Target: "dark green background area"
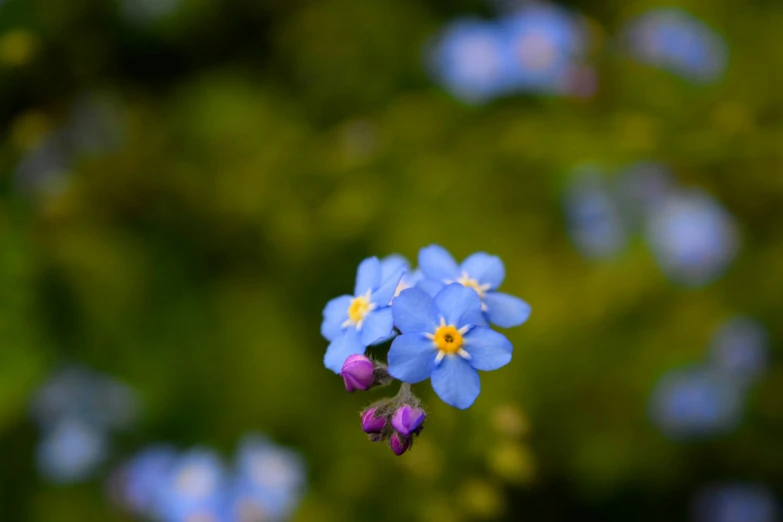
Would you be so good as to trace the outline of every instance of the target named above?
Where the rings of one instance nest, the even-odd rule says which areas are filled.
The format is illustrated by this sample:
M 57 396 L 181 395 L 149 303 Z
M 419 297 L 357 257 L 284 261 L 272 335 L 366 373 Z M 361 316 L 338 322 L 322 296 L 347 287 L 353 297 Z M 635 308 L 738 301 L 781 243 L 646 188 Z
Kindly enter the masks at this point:
M 310 470 L 309 490 L 295 521 L 605 520 L 658 522 L 687 519 L 692 497 L 705 483 L 731 479 L 783 485 L 783 370 L 779 362 L 783 243 L 783 5 L 770 1 L 697 0 L 679 3 L 726 36 L 731 58 L 724 82 L 703 87 L 628 60 L 613 40 L 625 20 L 655 3 L 572 1 L 590 20 L 600 89 L 589 101 L 520 96 L 473 108 L 455 101 L 428 79 L 421 63 L 421 47 L 443 24 L 462 14 L 492 15 L 480 1 L 366 0 L 185 0 L 178 14 L 145 25 L 124 21 L 111 1 L 7 0 L 0 8 L 0 113 L 4 126 L 0 174 L 0 520 L 41 522 L 128 520 L 107 501 L 101 479 L 70 486 L 51 486 L 39 478 L 33 462 L 38 432 L 28 415 L 29 397 L 59 363 L 74 361 L 118 377 L 138 390 L 144 414 L 133 431 L 115 436 L 113 463 L 151 442 L 214 446 L 228 457 L 244 432 L 261 431 L 305 454 Z M 440 402 L 426 382 L 414 387 L 429 409 L 428 425 L 411 453 L 400 458 L 364 439 L 357 412 L 385 392 L 346 394 L 341 380 L 322 366 L 321 310 L 329 298 L 351 291 L 356 267 L 363 257 L 398 252 L 414 260 L 420 246 L 441 243 L 460 259 L 479 249 L 502 256 L 508 273 L 503 289 L 527 300 L 534 309 L 528 324 L 506 332 L 516 348 L 511 365 L 482 376 L 482 394 L 471 409 L 460 412 Z M 565 235 L 561 193 L 570 168 L 588 161 L 614 171 L 640 159 L 669 164 L 683 185 L 703 188 L 719 198 L 738 220 L 743 249 L 725 278 L 703 289 L 684 291 L 666 280 L 639 239 L 618 259 L 601 263 L 582 260 Z M 737 312 L 761 319 L 771 331 L 772 365 L 748 398 L 745 420 L 737 432 L 698 443 L 671 443 L 650 424 L 646 414 L 649 394 L 663 371 L 703 360 L 713 329 Z M 16 164 L 41 136 L 65 122 L 71 102 L 86 94 L 111 99 L 126 120 L 121 147 L 99 155 L 77 157 L 59 191 L 23 192 L 12 177 Z M 519 434 L 502 412 L 523 410 L 531 428 Z

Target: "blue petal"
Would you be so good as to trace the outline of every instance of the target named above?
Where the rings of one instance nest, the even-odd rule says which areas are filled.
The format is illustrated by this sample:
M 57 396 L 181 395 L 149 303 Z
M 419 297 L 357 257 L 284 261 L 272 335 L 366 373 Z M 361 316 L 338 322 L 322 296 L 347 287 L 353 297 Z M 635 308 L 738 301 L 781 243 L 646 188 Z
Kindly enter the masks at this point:
M 439 319 L 439 315 L 438 310 L 432 298 L 422 290 L 418 288 L 405 289 L 393 300 L 391 308 L 392 308 L 394 324 L 403 334 L 408 333 L 418 333 L 416 332 L 434 333 L 438 325 Z
M 486 307 L 486 312 L 491 323 L 506 328 L 517 326 L 523 324 L 528 318 L 531 312 L 531 306 L 519 298 L 504 293 L 496 292 L 490 292 L 485 295 L 484 300 Z
M 445 249 L 438 245 L 431 245 L 420 250 L 418 260 L 420 268 L 425 277 L 436 280 L 441 282 L 457 280 L 460 276 L 460 271 L 458 266 L 454 259 Z
M 456 355 L 450 355 L 445 357 L 432 373 L 431 380 L 434 391 L 445 403 L 460 409 L 465 409 L 472 405 L 480 392 L 480 383 L 477 371 L 469 365 L 467 361 Z
M 366 294 L 370 290 L 377 289 L 381 282 L 381 267 L 380 262 L 377 257 L 369 257 L 361 262 L 358 268 L 354 292 L 354 296 L 360 296 Z
M 435 358 L 437 354 L 437 350 L 431 341 L 419 333 L 401 334 L 395 338 L 388 353 L 388 370 L 391 376 L 404 382 L 416 383 L 429 378 L 435 366 Z
M 391 254 L 380 260 L 381 268 L 381 281 L 385 280 L 400 268 L 404 268 L 406 271 L 409 270 L 410 266 L 406 258 L 399 254 Z
M 465 334 L 465 342 L 463 347 L 471 357 L 468 361 L 470 365 L 479 370 L 486 371 L 496 370 L 508 364 L 511 360 L 513 347 L 510 341 L 503 335 L 488 328 L 482 327 L 475 327 Z
M 438 309 L 445 318 L 447 324 L 459 327 L 467 325 L 471 325 L 484 324 L 481 308 L 481 301 L 475 290 L 464 286 L 458 283 L 452 283 L 443 288 L 434 298 L 435 303 Z
M 347 295 L 334 298 L 327 303 L 323 311 L 323 320 L 321 326 L 321 333 L 323 337 L 330 341 L 334 340 L 343 330 L 342 324 L 348 319 L 348 310 L 353 298 Z
M 324 366 L 336 373 L 340 372 L 345 361 L 350 355 L 359 354 L 365 354 L 366 348 L 359 340 L 358 333 L 355 328 L 346 328 L 344 332 L 328 345 L 324 358 Z
M 393 322 L 392 311 L 390 307 L 377 309 L 367 314 L 365 317 L 359 332 L 360 340 L 363 345 L 368 346 L 387 339 L 392 334 L 393 326 Z
M 421 289 L 429 295 L 433 297 L 442 290 L 445 285 L 442 282 L 431 279 L 424 278 L 418 281 L 415 285 L 416 287 Z
M 396 289 L 406 270 L 404 267 L 398 267 L 398 269 L 382 282 L 379 287 L 371 296 L 371 301 L 379 306 L 388 306 L 394 296 Z
M 461 271 L 467 273 L 470 278 L 475 280 L 482 284 L 490 284 L 492 289 L 499 287 L 503 281 L 505 276 L 505 269 L 502 260 L 497 256 L 487 254 L 483 252 L 478 252 L 470 256 L 464 260 L 461 266 Z

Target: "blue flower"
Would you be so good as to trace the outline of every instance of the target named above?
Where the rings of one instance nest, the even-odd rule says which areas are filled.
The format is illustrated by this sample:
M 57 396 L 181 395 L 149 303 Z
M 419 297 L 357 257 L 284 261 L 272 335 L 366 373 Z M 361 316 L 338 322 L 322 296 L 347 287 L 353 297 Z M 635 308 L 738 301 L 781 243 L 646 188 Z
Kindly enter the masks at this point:
M 495 24 L 475 19 L 458 19 L 446 28 L 432 47 L 427 60 L 432 73 L 454 96 L 470 103 L 484 102 L 501 94 L 508 89 L 508 67 L 506 61 L 505 42 L 502 33 Z
M 728 321 L 718 329 L 712 342 L 710 363 L 715 370 L 737 380 L 739 384 L 746 385 L 751 383 L 763 373 L 768 363 L 768 334 L 763 325 L 749 318 L 737 317 Z
M 605 259 L 618 255 L 625 247 L 628 239 L 627 228 L 622 218 L 622 213 L 619 205 L 599 174 L 591 167 L 586 166 L 581 168 L 565 194 L 565 207 L 568 231 L 576 247 L 586 258 Z
M 484 314 L 491 323 L 506 328 L 520 325 L 528 319 L 531 309 L 527 303 L 516 297 L 497 291 L 505 276 L 505 268 L 499 257 L 480 252 L 470 255 L 460 266 L 445 249 L 437 245 L 431 245 L 420 250 L 419 255 L 419 267 L 425 278 L 417 284 L 431 295 L 435 295 L 444 285 L 456 282 L 474 290 L 479 297 Z M 474 324 L 485 325 L 485 320 L 479 316 Z
M 172 447 L 155 445 L 143 450 L 131 458 L 122 468 L 118 476 L 118 496 L 125 508 L 139 515 L 151 518 L 159 519 L 162 515 L 159 508 L 161 491 L 165 491 L 169 474 L 178 456 Z
M 361 262 L 358 268 L 354 291 L 354 295 L 343 295 L 329 301 L 323 311 L 323 321 L 321 325 L 321 333 L 330 342 L 324 358 L 324 366 L 338 374 L 346 358 L 351 355 L 364 353 L 367 346 L 386 340 L 393 334 L 393 320 L 389 304 L 404 273 L 404 268 L 398 267 L 390 276 L 383 278 L 381 263 L 377 257 L 370 257 Z
M 243 520 L 240 515 L 254 512 L 265 515 L 267 519 L 276 520 L 287 519 L 300 500 L 305 482 L 305 465 L 300 455 L 294 451 L 277 446 L 267 439 L 256 436 L 248 436 L 242 443 L 237 456 L 237 473 L 232 489 L 229 508 L 238 520 Z
M 727 53 L 726 44 L 720 36 L 687 12 L 670 8 L 663 8 L 650 11 L 630 22 L 624 33 L 631 52 L 639 61 L 663 68 L 696 82 L 709 82 L 717 80 L 724 73 L 727 63 Z
M 697 438 L 730 431 L 738 425 L 742 412 L 742 390 L 731 380 L 717 373 L 697 368 L 676 371 L 665 375 L 656 386 L 650 406 L 650 414 L 653 421 L 662 432 L 672 438 Z
M 508 81 L 514 90 L 530 92 L 562 92 L 567 88 L 569 76 L 574 72 L 584 51 L 586 40 L 583 29 L 576 18 L 565 10 L 552 6 L 536 6 L 522 9 L 501 20 L 500 26 L 504 39 L 505 64 L 509 66 Z
M 394 301 L 392 305 L 395 326 L 403 333 L 394 339 L 388 354 L 389 374 L 403 382 L 416 383 L 431 377 L 433 389 L 444 402 L 462 410 L 473 404 L 480 391 L 479 375 L 476 370 L 489 371 L 503 367 L 511 360 L 512 346 L 506 337 L 484 326 L 480 301 L 477 292 L 460 284 L 448 284 L 433 297 L 418 288 L 404 290 Z
M 161 489 L 159 506 L 162 520 L 166 522 L 185 522 L 191 517 L 199 516 L 209 519 L 222 508 L 225 481 L 222 464 L 219 458 L 210 450 L 202 449 L 196 449 L 180 456 L 170 469 L 165 482 Z
M 89 478 L 99 465 L 103 463 L 108 453 L 108 441 L 105 432 L 80 421 L 72 419 L 65 419 L 60 421 L 45 435 L 38 448 L 37 460 L 40 471 L 48 480 L 58 483 L 64 483 L 77 482 Z
M 732 217 L 719 202 L 702 192 L 696 191 L 673 193 L 661 204 L 654 209 L 647 224 L 647 238 L 653 253 L 662 270 L 676 282 L 689 286 L 700 286 L 713 281 L 719 277 L 733 260 L 738 249 L 738 236 L 735 223 Z
M 698 495 L 694 504 L 694 519 L 699 522 L 776 522 L 780 513 L 777 500 L 770 489 L 762 485 L 742 483 L 730 483 L 707 488 Z

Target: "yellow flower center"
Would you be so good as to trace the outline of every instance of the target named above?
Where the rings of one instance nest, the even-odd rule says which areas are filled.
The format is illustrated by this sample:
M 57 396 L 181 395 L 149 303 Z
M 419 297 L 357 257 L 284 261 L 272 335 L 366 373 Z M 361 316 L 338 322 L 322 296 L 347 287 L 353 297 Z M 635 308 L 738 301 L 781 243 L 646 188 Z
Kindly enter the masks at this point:
M 460 350 L 464 343 L 462 335 L 454 326 L 440 326 L 436 331 L 433 339 L 436 346 L 440 351 L 448 354 L 452 354 L 456 353 Z
M 371 309 L 371 304 L 368 296 L 360 296 L 353 299 L 348 309 L 349 320 L 354 323 L 358 323 L 362 321 L 367 314 Z

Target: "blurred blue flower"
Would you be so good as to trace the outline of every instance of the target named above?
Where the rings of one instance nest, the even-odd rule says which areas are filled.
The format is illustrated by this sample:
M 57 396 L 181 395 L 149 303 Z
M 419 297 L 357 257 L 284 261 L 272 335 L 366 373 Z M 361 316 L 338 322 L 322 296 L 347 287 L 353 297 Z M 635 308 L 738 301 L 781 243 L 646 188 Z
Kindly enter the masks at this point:
M 250 436 L 245 438 L 240 447 L 236 461 L 237 471 L 230 498 L 232 508 L 239 520 L 256 520 L 247 515 L 254 512 L 262 513 L 267 517 L 262 520 L 279 520 L 288 518 L 300 500 L 305 482 L 305 465 L 300 455 L 294 451 L 277 446 L 267 439 L 257 436 Z M 244 518 L 238 516 L 245 512 Z
M 427 63 L 432 75 L 457 98 L 470 103 L 477 103 L 489 100 L 507 91 L 509 87 L 509 73 L 507 45 L 504 33 L 493 23 L 470 18 L 462 18 L 454 21 L 444 29 L 427 54 Z
M 712 82 L 723 76 L 727 63 L 727 48 L 722 38 L 703 23 L 685 11 L 673 8 L 659 8 L 647 12 L 630 22 L 624 32 L 626 42 L 630 51 L 636 59 L 654 66 L 661 67 L 695 82 Z
M 434 298 L 419 288 L 405 289 L 393 302 L 394 325 L 403 333 L 394 339 L 388 354 L 389 372 L 393 377 L 408 383 L 416 383 L 431 377 L 433 389 L 444 402 L 463 410 L 473 404 L 480 391 L 479 375 L 476 370 L 488 371 L 498 369 L 510 362 L 513 347 L 506 337 L 488 328 L 479 325 L 484 324 L 480 300 L 476 292 L 460 284 L 454 283 L 444 287 Z
M 601 174 L 594 167 L 581 167 L 566 190 L 564 201 L 567 227 L 570 236 L 575 246 L 586 258 L 603 259 L 616 256 L 626 247 L 628 238 L 627 227 L 619 204 Z
M 502 19 L 500 25 L 504 40 L 503 48 L 506 58 L 503 63 L 508 66 L 508 87 L 514 91 L 531 92 L 560 93 L 566 91 L 571 74 L 577 69 L 586 46 L 586 38 L 582 27 L 577 18 L 565 10 L 553 5 L 541 4 L 523 8 Z
M 655 208 L 664 202 L 669 195 L 675 190 L 675 183 L 669 169 L 660 164 L 648 161 L 635 163 L 625 168 L 620 172 L 616 185 L 616 193 L 623 214 L 628 221 L 632 223 L 634 227 L 643 223 Z
M 527 320 L 531 312 L 530 306 L 519 298 L 497 291 L 505 277 L 505 267 L 499 257 L 480 252 L 471 255 L 458 265 L 452 256 L 440 245 L 431 245 L 421 249 L 419 253 L 419 266 L 424 278 L 417 285 L 428 293 L 433 296 L 449 283 L 458 283 L 473 290 L 479 296 L 482 310 L 489 321 L 494 324 L 506 328 L 521 325 Z M 485 320 L 480 317 L 473 324 L 485 326 Z
M 329 301 L 323 311 L 323 321 L 321 325 L 321 333 L 330 342 L 324 357 L 324 366 L 338 374 L 346 358 L 351 355 L 364 353 L 367 346 L 386 340 L 392 335 L 393 329 L 392 313 L 389 304 L 405 271 L 401 266 L 384 280 L 380 261 L 375 257 L 370 257 L 361 262 L 358 269 L 353 296 L 349 295 L 340 296 Z
M 178 455 L 174 449 L 168 446 L 160 445 L 155 445 L 141 451 L 132 457 L 121 469 L 117 477 L 116 485 L 118 501 L 127 509 L 133 513 L 153 519 L 160 519 L 163 515 L 160 508 L 161 502 L 161 496 L 167 489 L 167 482 Z
M 104 461 L 108 452 L 108 443 L 105 433 L 77 420 L 71 419 L 65 419 L 58 422 L 46 432 L 38 447 L 37 456 L 37 462 L 40 472 L 47 480 L 57 483 L 77 482 L 89 478 Z
M 742 391 L 732 380 L 711 371 L 699 368 L 691 368 L 682 370 L 673 371 L 663 376 L 656 386 L 652 396 L 650 407 L 650 415 L 653 422 L 664 434 L 674 439 L 697 438 L 728 432 L 738 425 L 742 412 Z
M 780 514 L 780 509 L 776 498 L 770 489 L 762 485 L 739 483 L 730 483 L 706 488 L 697 496 L 694 505 L 694 518 L 696 522 L 778 522 Z
M 76 366 L 68 366 L 55 372 L 34 396 L 31 407 L 33 416 L 43 430 L 65 419 L 73 419 L 101 430 L 128 428 L 137 418 L 139 409 L 137 397 L 132 389 L 114 378 Z
M 654 255 L 662 270 L 674 281 L 689 286 L 700 286 L 713 281 L 722 275 L 734 258 L 738 249 L 738 235 L 733 218 L 716 200 L 703 192 L 693 190 L 673 193 L 653 210 L 647 226 L 647 239 Z
M 220 459 L 210 450 L 202 448 L 192 450 L 177 457 L 160 485 L 160 497 L 157 511 L 164 522 L 189 522 L 200 517 L 208 520 L 220 512 L 224 498 L 225 475 Z
M 736 317 L 723 324 L 716 333 L 712 342 L 710 357 L 710 361 L 712 368 L 738 380 L 742 384 L 749 384 L 760 376 L 764 371 L 768 362 L 768 334 L 763 325 L 753 319 L 742 317 Z

